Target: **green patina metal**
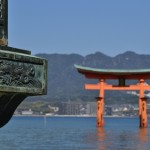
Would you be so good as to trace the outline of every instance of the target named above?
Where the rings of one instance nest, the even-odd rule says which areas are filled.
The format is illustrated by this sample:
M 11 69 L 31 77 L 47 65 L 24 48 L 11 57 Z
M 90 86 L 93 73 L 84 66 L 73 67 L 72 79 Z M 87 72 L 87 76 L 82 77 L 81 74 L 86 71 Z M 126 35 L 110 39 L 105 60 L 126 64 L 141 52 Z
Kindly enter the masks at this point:
M 139 74 L 143 74 L 150 73 L 150 69 L 102 69 L 94 68 L 86 67 L 78 65 L 75 65 L 75 66 L 79 71 L 83 72 L 87 72 L 101 74 L 105 74 L 120 75 L 124 75 Z
M 46 94 L 47 78 L 47 71 L 46 73 L 47 67 L 47 61 L 44 59 L 43 59 L 25 54 L 18 53 L 12 52 L 5 52 L 4 50 L 0 50 L 0 91 L 3 92 L 17 92 L 29 94 L 34 95 Z
M 47 94 L 47 60 L 38 57 L 32 56 L 30 51 L 11 47 L 8 47 L 8 0 L 0 0 L 0 127 L 2 127 L 9 121 L 17 107 L 26 97 L 30 96 L 43 95 Z

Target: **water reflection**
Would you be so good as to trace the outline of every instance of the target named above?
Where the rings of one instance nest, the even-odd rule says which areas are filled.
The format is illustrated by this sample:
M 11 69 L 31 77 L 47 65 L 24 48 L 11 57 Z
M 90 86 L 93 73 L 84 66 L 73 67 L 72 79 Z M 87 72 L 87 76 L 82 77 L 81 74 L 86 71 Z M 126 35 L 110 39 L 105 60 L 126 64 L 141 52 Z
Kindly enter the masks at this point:
M 142 143 L 146 143 L 148 140 L 148 129 L 146 128 L 143 128 L 139 129 L 139 138 Z
M 147 128 L 140 129 L 136 132 L 129 129 L 115 130 L 117 129 L 111 130 L 107 130 L 107 128 L 105 132 L 105 128 L 97 128 L 97 150 L 106 150 L 111 149 L 120 150 L 131 150 L 135 149 L 140 150 L 148 150 L 150 145 L 149 143 L 149 139 L 148 130 Z
M 72 117 L 74 118 L 66 117 L 48 117 L 43 119 L 42 117 L 17 117 L 12 123 L 7 126 L 1 129 L 0 144 L 1 149 L 5 150 L 12 149 L 18 150 L 23 149 L 31 149 L 35 150 L 39 149 L 43 150 L 150 150 L 150 134 L 147 132 L 150 128 L 140 129 L 137 124 L 138 124 L 138 118 L 134 119 L 128 118 L 107 118 L 107 124 L 102 128 L 96 128 L 95 123 L 95 118 L 78 118 Z
M 98 141 L 104 141 L 105 133 L 105 131 L 103 127 L 100 127 L 98 128 L 97 129 Z
M 103 127 L 99 127 L 98 129 L 97 127 L 97 136 L 98 146 L 98 150 L 105 150 L 106 148 L 106 147 L 105 143 L 106 145 L 105 140 L 105 129 Z
M 139 141 L 137 145 L 138 145 L 137 149 L 148 150 L 149 148 L 148 134 L 148 129 L 146 128 L 141 128 L 140 130 L 139 128 L 138 139 Z

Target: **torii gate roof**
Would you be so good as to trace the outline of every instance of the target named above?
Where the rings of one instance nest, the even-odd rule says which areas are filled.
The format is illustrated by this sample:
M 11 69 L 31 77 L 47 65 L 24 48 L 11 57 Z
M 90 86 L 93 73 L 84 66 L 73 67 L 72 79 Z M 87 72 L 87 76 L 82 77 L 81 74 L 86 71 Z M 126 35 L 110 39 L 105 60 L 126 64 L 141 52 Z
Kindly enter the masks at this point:
M 75 67 L 78 71 L 78 72 L 83 74 L 88 78 L 95 78 L 112 79 L 117 79 L 121 78 L 130 79 L 150 79 L 150 69 L 102 69 L 87 67 L 82 66 L 78 65 L 75 65 Z

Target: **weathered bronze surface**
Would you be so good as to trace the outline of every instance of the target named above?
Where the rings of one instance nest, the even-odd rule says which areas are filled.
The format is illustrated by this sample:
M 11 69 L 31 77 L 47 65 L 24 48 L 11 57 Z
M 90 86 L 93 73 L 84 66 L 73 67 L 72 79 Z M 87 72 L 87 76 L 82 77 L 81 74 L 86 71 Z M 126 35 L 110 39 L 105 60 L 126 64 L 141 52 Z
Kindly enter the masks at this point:
M 3 92 L 14 92 L 25 93 L 31 95 L 47 94 L 46 93 L 46 88 L 47 80 L 46 82 L 47 76 L 47 61 L 44 59 L 25 54 L 12 52 L 10 51 L 5 52 L 5 50 L 1 49 L 0 52 L 0 91 Z
M 8 0 L 0 0 L 0 127 L 2 127 L 9 121 L 17 107 L 26 97 L 30 96 L 41 95 L 45 95 L 47 92 L 47 61 L 44 59 L 38 57 L 32 56 L 30 51 L 16 48 L 8 47 Z
M 10 119 L 18 106 L 25 98 L 29 96 L 40 95 L 45 95 L 47 91 L 47 60 L 43 59 L 26 54 L 22 53 L 8 51 L 12 48 L 8 48 L 5 52 L 5 47 L 0 47 L 0 99 L 0 127 L 4 126 Z

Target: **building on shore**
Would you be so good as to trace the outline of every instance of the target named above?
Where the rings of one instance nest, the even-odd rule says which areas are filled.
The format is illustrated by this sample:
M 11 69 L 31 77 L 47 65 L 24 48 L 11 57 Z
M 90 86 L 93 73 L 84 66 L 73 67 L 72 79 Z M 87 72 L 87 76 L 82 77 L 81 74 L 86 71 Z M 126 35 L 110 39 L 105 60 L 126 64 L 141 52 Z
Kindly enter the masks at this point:
M 24 110 L 20 113 L 23 115 L 33 115 L 33 111 L 30 109 L 28 110 Z

